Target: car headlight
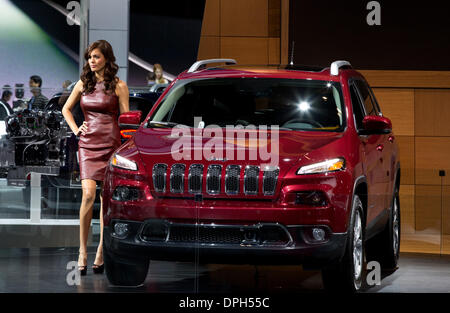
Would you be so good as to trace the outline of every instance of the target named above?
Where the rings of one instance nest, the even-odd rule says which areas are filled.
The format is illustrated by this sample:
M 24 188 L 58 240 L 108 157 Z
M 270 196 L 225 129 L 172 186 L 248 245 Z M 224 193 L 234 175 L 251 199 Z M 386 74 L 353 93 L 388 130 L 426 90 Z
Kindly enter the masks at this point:
M 133 161 L 121 156 L 115 153 L 111 161 L 111 165 L 119 168 L 128 170 L 137 171 L 137 166 L 136 162 Z
M 342 170 L 345 168 L 345 159 L 343 158 L 333 158 L 335 159 L 327 160 L 322 162 L 316 163 L 299 168 L 296 175 L 313 174 L 331 172 Z

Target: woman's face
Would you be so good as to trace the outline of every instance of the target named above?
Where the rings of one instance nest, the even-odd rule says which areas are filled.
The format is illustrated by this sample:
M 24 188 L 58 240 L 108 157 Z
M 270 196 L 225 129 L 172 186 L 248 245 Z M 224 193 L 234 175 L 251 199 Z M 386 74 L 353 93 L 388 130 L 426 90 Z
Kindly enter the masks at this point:
M 106 64 L 106 60 L 100 49 L 96 48 L 90 53 L 88 60 L 91 71 L 95 72 L 99 72 L 103 70 Z
M 162 73 L 161 68 L 160 70 L 159 68 L 155 70 L 155 75 L 156 79 L 161 79 L 162 77 Z

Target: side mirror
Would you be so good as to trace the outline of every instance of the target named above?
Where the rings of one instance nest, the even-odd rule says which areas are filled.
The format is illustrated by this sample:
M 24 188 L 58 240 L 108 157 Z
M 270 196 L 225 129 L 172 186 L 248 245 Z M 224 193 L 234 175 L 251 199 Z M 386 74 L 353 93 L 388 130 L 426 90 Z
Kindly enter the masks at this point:
M 363 122 L 363 130 L 359 133 L 364 134 L 389 134 L 392 130 L 392 124 L 390 120 L 388 118 L 380 116 L 373 116 L 372 115 L 364 117 Z
M 120 129 L 138 129 L 140 125 L 142 115 L 142 111 L 131 111 L 124 113 L 120 114 L 119 119 L 119 125 Z

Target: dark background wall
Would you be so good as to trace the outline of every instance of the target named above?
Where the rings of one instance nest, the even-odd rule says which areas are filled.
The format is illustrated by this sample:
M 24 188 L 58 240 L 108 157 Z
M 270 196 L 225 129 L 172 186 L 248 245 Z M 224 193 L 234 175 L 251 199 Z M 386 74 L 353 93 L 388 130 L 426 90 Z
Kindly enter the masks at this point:
M 142 59 L 152 64 L 160 63 L 167 72 L 176 75 L 196 61 L 205 4 L 205 0 L 186 0 L 152 1 L 130 0 L 130 51 Z M 77 54 L 79 49 L 79 26 L 69 26 L 66 21 L 66 17 L 40 0 L 12 0 L 13 3 L 29 16 L 53 39 L 59 42 Z M 146 83 L 145 79 L 146 71 L 130 62 L 129 79 L 129 85 L 141 85 Z M 51 0 L 65 7 L 70 0 Z M 40 57 L 36 56 L 37 62 Z
M 370 0 L 323 1 L 325 0 L 290 0 L 290 21 L 289 44 L 291 52 L 292 41 L 295 41 L 294 63 L 302 64 L 329 65 L 330 61 L 338 59 L 349 60 L 354 67 L 361 69 L 394 70 L 450 70 L 450 25 L 449 21 L 450 9 L 450 2 L 434 0 L 416 2 L 403 0 L 380 0 L 381 10 L 381 26 L 369 26 L 365 20 L 370 10 L 365 9 Z

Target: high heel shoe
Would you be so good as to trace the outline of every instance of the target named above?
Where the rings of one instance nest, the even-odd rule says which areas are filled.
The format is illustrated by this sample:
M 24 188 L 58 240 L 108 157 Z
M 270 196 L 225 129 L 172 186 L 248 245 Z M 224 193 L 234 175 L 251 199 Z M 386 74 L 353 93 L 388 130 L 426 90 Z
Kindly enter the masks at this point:
M 87 266 L 78 266 L 78 269 L 81 276 L 86 276 L 87 274 Z
M 81 254 L 79 255 L 78 264 L 78 270 L 81 276 L 85 276 L 87 273 L 87 265 L 80 265 L 80 259 L 83 254 Z M 86 261 L 82 263 L 87 263 L 87 256 L 85 257 L 83 257 L 83 261 Z
M 104 270 L 104 264 L 99 265 L 95 264 L 94 263 L 92 267 L 94 274 L 103 274 Z

